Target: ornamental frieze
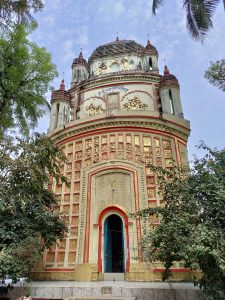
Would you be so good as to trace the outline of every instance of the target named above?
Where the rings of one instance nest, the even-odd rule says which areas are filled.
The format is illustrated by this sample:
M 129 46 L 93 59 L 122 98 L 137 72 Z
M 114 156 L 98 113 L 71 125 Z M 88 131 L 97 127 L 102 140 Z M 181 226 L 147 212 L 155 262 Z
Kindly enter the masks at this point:
M 126 71 L 131 69 L 132 68 L 132 64 L 127 60 L 129 59 L 123 58 L 121 61 L 121 62 L 123 65 L 124 70 L 126 70 Z
M 107 73 L 108 67 L 103 61 L 98 68 L 96 70 L 96 75 L 101 75 Z
M 143 110 L 147 109 L 148 106 L 144 103 L 136 96 L 135 97 L 129 100 L 128 99 L 128 103 L 123 104 L 123 109 L 126 110 L 130 111 L 131 110 Z
M 99 153 L 99 145 L 96 145 L 95 143 L 94 147 L 94 151 L 95 153 Z
M 160 82 L 160 76 L 156 74 L 154 77 L 152 74 L 146 75 L 145 73 L 141 74 L 137 74 L 131 73 L 133 74 L 126 74 L 128 73 L 121 75 L 117 76 L 113 75 L 112 76 L 108 76 L 105 78 L 98 79 L 94 80 L 94 79 L 91 80 L 76 86 L 75 91 L 75 92 L 79 92 L 80 88 L 87 90 L 97 85 L 98 86 L 101 84 L 105 84 L 120 81 L 140 80 L 143 80 L 147 82 L 151 82 L 158 83 Z
M 93 164 L 94 163 L 98 163 L 99 161 L 99 155 L 98 154 L 94 154 Z
M 101 114 L 104 110 L 102 107 L 102 105 L 95 105 L 92 103 L 87 107 L 86 108 L 87 112 L 88 110 L 88 115 L 91 116 L 95 116 Z
M 159 130 L 163 131 L 168 134 L 173 134 L 178 135 L 179 137 L 185 141 L 187 140 L 189 129 L 187 128 L 182 130 L 182 129 L 172 127 L 172 128 L 168 125 L 147 121 L 133 120 L 128 121 L 124 120 L 117 120 L 110 122 L 111 121 L 105 122 L 105 119 L 104 122 L 98 122 L 94 121 L 89 123 L 89 125 L 82 126 L 67 132 L 63 131 L 63 132 L 56 133 L 52 136 L 51 137 L 56 143 L 59 142 L 63 141 L 65 138 L 69 137 L 74 136 L 81 133 L 86 132 L 89 130 L 97 130 L 103 128 L 109 128 L 113 129 L 115 126 L 138 127 L 143 127 L 147 129 Z M 176 125 L 179 126 L 179 124 Z M 166 124 L 166 119 L 165 122 Z

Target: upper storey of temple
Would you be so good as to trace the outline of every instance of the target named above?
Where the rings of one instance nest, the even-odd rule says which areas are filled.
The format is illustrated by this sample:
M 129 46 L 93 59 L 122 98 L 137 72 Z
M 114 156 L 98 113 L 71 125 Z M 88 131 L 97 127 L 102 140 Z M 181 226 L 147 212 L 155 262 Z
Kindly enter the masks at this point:
M 154 71 L 158 72 L 157 60 L 158 54 L 156 49 L 148 41 L 148 45 L 145 47 L 131 40 L 116 40 L 116 41 L 100 46 L 93 52 L 89 59 L 90 76 L 92 76 L 111 73 L 124 71 L 135 70 L 142 70 L 149 71 L 154 69 Z
M 116 73 L 130 71 L 150 71 L 158 73 L 158 53 L 155 47 L 148 40 L 146 47 L 143 46 L 132 40 L 119 40 L 117 37 L 116 41 L 111 42 L 100 46 L 96 48 L 89 58 L 88 62 L 83 58 L 82 51 L 79 56 L 80 57 L 75 58 L 72 65 L 72 73 L 71 88 L 83 80 L 97 76 Z
M 183 120 L 183 114 L 180 96 L 179 83 L 175 76 L 171 74 L 165 65 L 163 76 L 159 74 L 158 63 L 158 51 L 148 40 L 145 47 L 132 40 L 119 40 L 118 38 L 114 41 L 97 47 L 87 61 L 83 56 L 82 51 L 72 64 L 72 76 L 70 88 L 67 92 L 63 81 L 59 90 L 53 91 L 51 102 L 52 109 L 51 112 L 50 131 L 75 120 L 79 122 L 88 118 L 94 118 L 114 116 L 125 114 L 127 117 L 137 115 L 144 115 L 149 116 L 153 115 L 174 117 L 179 120 Z

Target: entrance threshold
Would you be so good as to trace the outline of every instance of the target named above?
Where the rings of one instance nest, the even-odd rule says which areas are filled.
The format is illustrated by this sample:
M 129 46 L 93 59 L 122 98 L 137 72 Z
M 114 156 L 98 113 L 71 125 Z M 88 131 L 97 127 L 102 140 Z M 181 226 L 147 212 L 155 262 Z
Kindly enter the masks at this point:
M 124 273 L 110 273 L 106 272 L 108 273 L 104 273 L 104 281 L 124 281 L 125 279 Z

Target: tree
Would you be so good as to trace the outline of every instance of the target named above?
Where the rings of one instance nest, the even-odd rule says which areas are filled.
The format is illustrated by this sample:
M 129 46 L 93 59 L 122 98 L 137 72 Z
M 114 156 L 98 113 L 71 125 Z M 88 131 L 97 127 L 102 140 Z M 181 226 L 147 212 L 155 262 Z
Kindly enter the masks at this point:
M 32 10 L 35 14 L 38 11 L 42 10 L 43 6 L 43 1 L 41 0 L 1 0 L 0 5 L 0 27 L 6 27 L 13 24 L 24 23 L 29 23 L 34 21 L 34 19 L 31 13 Z
M 217 61 L 214 63 L 211 62 L 211 66 L 209 68 L 205 73 L 205 77 L 212 85 L 216 86 L 223 91 L 225 91 L 225 59 L 223 59 L 218 61 Z
M 45 94 L 49 88 L 49 83 L 57 74 L 55 66 L 51 61 L 51 55 L 43 48 L 38 47 L 35 43 L 30 42 L 28 39 L 28 34 L 35 28 L 25 27 L 22 25 L 16 25 L 13 29 L 0 32 L 0 137 L 5 134 L 8 129 L 18 128 L 22 134 L 28 135 L 30 128 L 34 128 L 37 124 L 38 119 L 46 112 L 47 101 L 45 99 Z
M 203 291 L 204 299 L 209 299 L 220 300 L 225 299 L 225 167 L 225 150 L 220 151 L 210 149 L 203 144 L 200 146 L 207 151 L 206 155 L 200 159 L 195 158 L 193 168 L 189 171 L 181 172 L 176 169 L 170 172 L 160 170 L 160 174 L 164 174 L 163 178 L 160 176 L 163 205 L 160 207 L 147 209 L 139 213 L 146 221 L 154 217 L 160 220 L 159 225 L 154 228 L 151 226 L 146 231 L 142 243 L 143 255 L 146 262 L 160 261 L 164 264 L 165 270 L 163 274 L 163 280 L 169 279 L 172 274 L 170 270 L 175 261 L 181 261 L 185 263 L 185 267 L 202 272 L 202 278 L 196 279 L 196 283 Z
M 36 134 L 28 140 L 18 139 L 15 144 L 10 138 L 5 138 L 0 145 L 0 246 L 0 278 L 4 280 L 6 274 L 15 280 L 19 277 L 29 276 L 34 265 L 40 258 L 45 248 L 49 247 L 64 236 L 67 229 L 65 224 L 61 221 L 60 215 L 53 209 L 58 202 L 55 196 L 50 190 L 49 185 L 52 181 L 59 182 L 66 182 L 66 179 L 60 173 L 60 164 L 65 162 L 65 156 L 53 143 L 46 135 Z
M 55 67 L 52 63 L 50 54 L 44 49 L 29 41 L 28 36 L 36 26 L 31 11 L 36 12 L 43 8 L 43 0 L 1 0 L 0 5 L 0 225 L 0 280 L 4 281 L 6 274 L 16 281 L 18 277 L 29 277 L 32 269 L 42 256 L 44 249 L 49 247 L 65 235 L 67 228 L 54 208 L 59 203 L 48 187 L 53 182 L 66 182 L 66 178 L 60 174 L 60 164 L 65 162 L 65 155 L 44 135 L 36 134 L 29 138 L 29 131 L 35 127 L 39 118 L 44 114 L 49 105 L 45 98 L 45 94 L 49 88 L 49 83 L 57 74 Z M 19 130 L 26 138 L 25 140 L 9 137 L 8 130 Z
M 220 1 L 221 0 L 183 0 L 183 6 L 186 12 L 186 23 L 188 31 L 193 39 L 203 41 L 205 37 L 208 32 L 213 26 L 212 17 L 215 10 Z M 162 0 L 153 0 L 152 5 L 152 10 L 153 14 L 156 14 L 156 10 L 162 5 L 164 1 Z M 222 0 L 224 4 L 224 8 L 225 6 L 225 0 Z

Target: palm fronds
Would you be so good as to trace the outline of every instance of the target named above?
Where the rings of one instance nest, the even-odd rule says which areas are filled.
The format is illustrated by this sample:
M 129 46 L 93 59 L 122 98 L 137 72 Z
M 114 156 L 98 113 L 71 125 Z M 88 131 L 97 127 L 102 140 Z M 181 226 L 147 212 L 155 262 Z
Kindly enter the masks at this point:
M 152 7 L 152 12 L 155 16 L 156 12 L 156 11 L 159 7 L 160 6 L 163 4 L 164 0 L 153 0 Z
M 187 28 L 192 38 L 196 39 L 197 40 L 203 41 L 210 28 L 214 27 L 213 26 L 212 20 L 212 16 L 220 0 L 185 0 L 183 6 L 185 8 L 186 12 L 186 20 Z
M 192 38 L 199 41 L 203 42 L 205 37 L 208 32 L 213 26 L 212 17 L 215 10 L 220 1 L 221 0 L 183 0 L 183 8 L 185 9 L 186 13 L 186 22 L 187 28 Z M 152 12 L 155 16 L 157 10 L 164 2 L 164 0 L 153 0 L 152 3 Z M 222 0 L 224 5 L 224 10 L 225 8 L 225 0 Z

